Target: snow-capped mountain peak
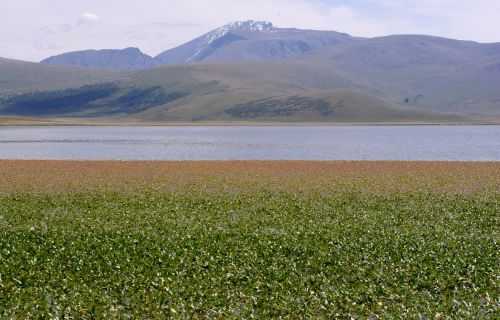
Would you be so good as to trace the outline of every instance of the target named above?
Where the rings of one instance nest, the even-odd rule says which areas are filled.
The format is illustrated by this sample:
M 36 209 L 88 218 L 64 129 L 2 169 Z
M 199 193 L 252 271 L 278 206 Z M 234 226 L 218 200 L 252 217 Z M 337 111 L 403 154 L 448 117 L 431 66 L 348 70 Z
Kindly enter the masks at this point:
M 269 31 L 273 29 L 274 27 L 272 23 L 270 22 L 264 21 L 260 21 L 248 20 L 246 21 L 238 21 L 230 23 L 221 28 L 224 28 L 230 30 L 248 31 L 255 32 Z
M 214 30 L 202 37 L 202 41 L 199 45 L 194 54 L 187 59 L 186 62 L 191 62 L 196 61 L 205 50 L 214 44 L 222 39 L 226 36 L 229 36 L 233 32 L 264 32 L 271 31 L 275 28 L 271 22 L 261 21 L 247 20 L 249 21 L 239 21 L 230 23 Z M 229 43 L 235 40 L 233 39 L 229 39 Z
M 219 28 L 214 30 L 208 34 L 207 33 L 206 40 L 207 44 L 210 44 L 216 40 L 224 36 L 230 32 L 234 31 L 255 32 L 261 32 L 270 31 L 274 29 L 272 22 L 260 21 L 249 20 L 247 21 L 238 21 L 230 23 Z

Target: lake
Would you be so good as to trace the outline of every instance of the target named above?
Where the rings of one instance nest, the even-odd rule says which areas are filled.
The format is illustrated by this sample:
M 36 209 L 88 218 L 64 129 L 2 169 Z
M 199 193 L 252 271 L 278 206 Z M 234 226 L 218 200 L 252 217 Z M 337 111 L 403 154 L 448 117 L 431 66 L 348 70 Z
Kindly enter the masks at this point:
M 252 126 L 234 127 L 230 126 L 128 127 L 34 127 L 0 127 L 0 159 L 49 159 L 72 160 L 465 160 L 489 160 L 500 161 L 500 126 L 275 126 Z

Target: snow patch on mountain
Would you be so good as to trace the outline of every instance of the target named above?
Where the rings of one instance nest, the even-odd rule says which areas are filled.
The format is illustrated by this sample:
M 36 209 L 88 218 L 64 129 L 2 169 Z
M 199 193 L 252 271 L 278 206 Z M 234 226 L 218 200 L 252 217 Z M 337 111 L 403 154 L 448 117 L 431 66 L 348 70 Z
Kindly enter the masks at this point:
M 221 28 L 227 28 L 233 30 L 237 30 L 248 31 L 257 32 L 270 31 L 274 29 L 273 23 L 265 21 L 259 21 L 249 20 L 247 21 L 239 21 L 228 24 Z
M 254 32 L 262 32 L 271 31 L 275 28 L 271 22 L 261 21 L 247 20 L 249 21 L 239 21 L 231 23 L 219 28 L 214 30 L 206 35 L 205 37 L 207 44 L 210 44 L 219 38 L 223 37 L 228 33 L 233 31 Z
M 228 35 L 229 33 L 237 31 L 242 32 L 266 32 L 274 30 L 274 26 L 271 22 L 261 21 L 247 20 L 249 21 L 239 21 L 228 24 L 214 30 L 207 34 L 203 38 L 202 45 L 198 48 L 194 54 L 185 61 L 190 62 L 196 61 L 201 54 L 216 41 Z

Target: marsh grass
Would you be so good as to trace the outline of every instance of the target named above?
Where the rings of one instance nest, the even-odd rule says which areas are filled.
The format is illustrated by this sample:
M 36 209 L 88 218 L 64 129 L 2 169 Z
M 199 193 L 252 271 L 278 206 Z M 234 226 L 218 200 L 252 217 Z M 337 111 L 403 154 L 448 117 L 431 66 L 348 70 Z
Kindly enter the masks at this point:
M 19 193 L 0 195 L 0 318 L 166 318 L 252 318 L 377 319 L 442 319 L 451 318 L 498 319 L 500 302 L 500 262 L 499 227 L 500 197 L 494 193 L 487 195 L 468 195 L 419 192 L 386 194 L 318 192 L 314 193 L 275 192 L 267 190 L 253 190 L 246 192 L 162 192 L 145 188 L 140 192 L 92 192 L 49 194 Z

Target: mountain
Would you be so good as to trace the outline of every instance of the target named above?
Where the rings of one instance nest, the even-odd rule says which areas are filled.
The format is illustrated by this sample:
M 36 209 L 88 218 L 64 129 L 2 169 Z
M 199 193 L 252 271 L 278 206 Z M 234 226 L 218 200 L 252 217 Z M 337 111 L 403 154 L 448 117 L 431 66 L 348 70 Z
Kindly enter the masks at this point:
M 106 67 L 125 71 L 96 70 L 96 66 L 103 63 L 102 56 L 122 57 L 143 55 L 138 49 L 92 51 L 94 69 L 82 68 L 83 63 L 61 66 L 5 61 L 3 68 L 0 59 L 0 113 L 9 115 L 123 117 L 153 121 L 237 120 L 268 121 L 456 121 L 500 119 L 500 43 L 487 44 L 420 35 L 402 35 L 371 38 L 359 38 L 336 32 L 278 28 L 267 22 L 246 21 L 228 24 L 176 48 L 166 51 L 135 70 L 126 62 L 138 60 L 107 60 Z M 11 70 L 2 75 L 4 69 Z
M 104 70 L 98 70 L 78 69 L 62 66 L 55 66 L 2 58 L 0 58 L 0 97 L 3 95 L 12 95 L 38 91 L 63 89 L 105 82 L 110 82 L 124 77 L 121 74 Z
M 120 70 L 136 70 L 150 68 L 155 66 L 155 60 L 151 57 L 143 53 L 137 48 L 128 48 L 120 50 L 114 50 L 110 49 L 106 50 L 91 50 L 71 52 L 48 58 L 40 62 L 43 64 L 71 66 L 86 68 Z
M 500 62 L 500 44 L 483 44 L 470 41 L 461 41 L 436 37 L 416 35 L 401 35 L 367 39 L 323 50 L 308 58 L 318 63 L 331 66 L 337 72 L 354 81 L 384 95 L 394 102 L 412 106 L 424 111 L 442 112 L 473 115 L 500 114 L 500 92 L 497 88 L 500 83 L 500 73 L 495 68 Z
M 200 62 L 270 61 L 300 56 L 321 48 L 355 40 L 350 35 L 329 31 L 321 31 L 275 28 L 271 22 L 253 21 L 248 21 L 231 23 L 208 33 L 185 44 L 162 53 L 155 58 L 160 64 L 178 64 Z
M 394 104 L 376 95 L 371 94 L 364 88 L 322 66 L 299 62 L 279 63 L 248 62 L 237 64 L 202 64 L 167 66 L 131 73 L 119 74 L 116 80 L 62 89 L 36 91 L 0 97 L 0 115 L 40 117 L 113 117 L 119 119 L 124 117 L 141 121 L 353 121 L 359 122 L 376 121 L 442 121 L 462 119 L 451 115 L 443 115 L 420 111 Z
M 166 51 L 153 58 L 144 54 L 138 48 L 129 48 L 122 50 L 90 50 L 66 53 L 46 59 L 40 62 L 46 64 L 73 66 L 85 68 L 121 70 L 135 70 L 152 68 L 158 65 L 173 64 L 181 64 L 201 62 L 273 61 L 281 60 L 300 56 L 322 48 L 356 40 L 349 35 L 331 31 L 324 31 L 304 30 L 274 27 L 272 23 L 268 22 L 250 20 L 228 24 L 180 46 Z

